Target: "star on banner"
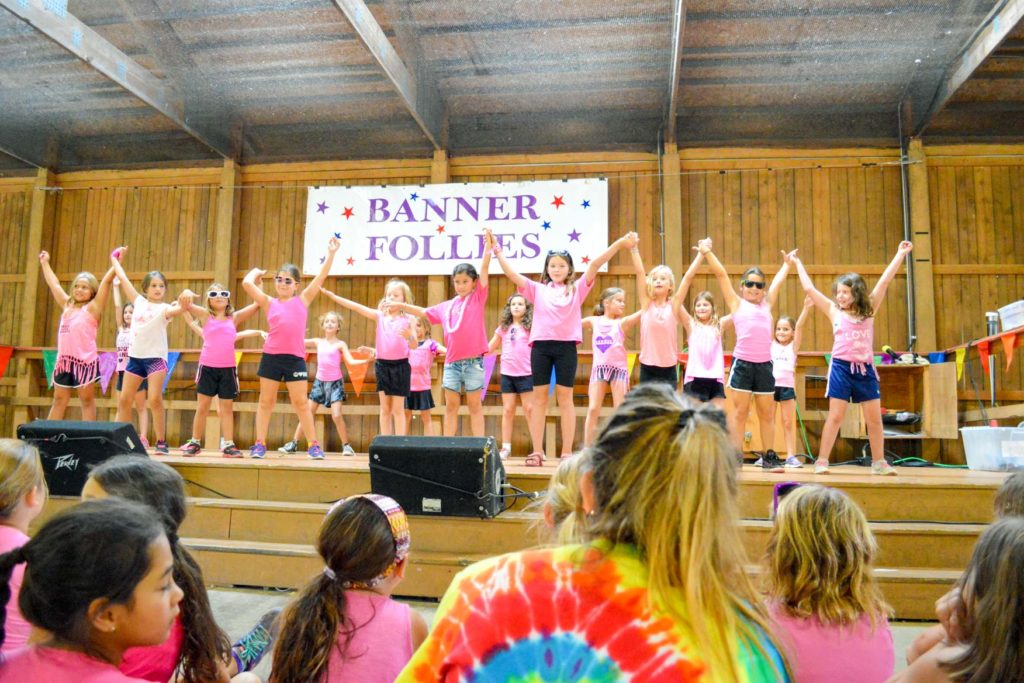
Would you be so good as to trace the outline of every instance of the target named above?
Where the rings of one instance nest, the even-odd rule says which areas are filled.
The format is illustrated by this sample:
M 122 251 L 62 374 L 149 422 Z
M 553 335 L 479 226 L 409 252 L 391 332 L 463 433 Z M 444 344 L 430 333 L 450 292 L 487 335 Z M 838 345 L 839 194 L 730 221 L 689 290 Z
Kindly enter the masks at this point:
M 413 200 L 417 200 L 419 197 L 417 193 L 413 193 L 410 195 L 410 199 Z
M 582 234 L 578 232 L 574 228 L 572 232 L 569 233 L 570 242 L 571 241 L 579 242 L 579 238 Z
M 354 265 L 355 259 L 352 257 L 348 257 L 346 260 L 347 265 L 352 266 Z
M 444 225 L 440 225 L 436 228 L 436 232 L 439 234 L 443 233 L 445 231 L 445 227 Z
M 589 256 L 583 256 L 581 260 L 584 265 L 589 264 L 590 260 L 591 260 Z
M 563 199 L 564 195 L 562 196 L 555 196 L 552 204 L 557 209 L 565 203 Z
M 346 219 L 350 219 L 353 215 L 353 209 L 350 207 L 345 207 L 343 212 L 343 215 Z
M 547 230 L 551 228 L 551 224 L 550 221 L 544 221 L 542 224 L 542 229 Z
M 582 203 L 582 208 L 584 208 L 585 209 L 590 207 L 590 203 L 589 200 L 584 200 Z
M 319 202 L 321 203 L 317 203 L 317 212 L 320 213 L 326 213 L 328 206 L 325 202 Z
M 340 232 L 337 232 L 333 233 L 334 238 L 341 240 L 341 234 Z
M 326 258 L 326 257 L 321 256 L 319 260 L 319 263 L 322 264 L 325 262 Z

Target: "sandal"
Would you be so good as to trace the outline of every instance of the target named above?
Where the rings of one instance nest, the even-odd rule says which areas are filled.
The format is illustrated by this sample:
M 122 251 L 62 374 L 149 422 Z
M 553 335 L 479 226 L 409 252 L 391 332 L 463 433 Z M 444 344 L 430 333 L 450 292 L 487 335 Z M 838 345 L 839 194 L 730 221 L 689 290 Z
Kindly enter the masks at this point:
M 543 466 L 545 458 L 544 453 L 540 452 L 534 452 L 527 456 L 525 460 L 525 465 L 532 467 L 538 467 Z

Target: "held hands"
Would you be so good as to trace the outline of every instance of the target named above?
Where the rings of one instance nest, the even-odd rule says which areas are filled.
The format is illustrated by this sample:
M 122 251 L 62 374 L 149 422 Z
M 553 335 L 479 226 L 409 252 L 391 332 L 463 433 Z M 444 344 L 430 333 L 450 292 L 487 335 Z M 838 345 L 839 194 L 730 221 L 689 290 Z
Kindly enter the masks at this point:
M 898 253 L 900 256 L 904 256 L 908 254 L 912 251 L 913 247 L 912 242 L 904 240 L 899 244 L 898 249 Z
M 698 241 L 697 246 L 693 247 L 693 250 L 698 251 L 701 255 L 705 255 L 711 252 L 713 247 L 712 240 L 710 237 L 706 237 Z
M 621 239 L 622 241 L 622 245 L 632 250 L 638 248 L 639 241 L 639 237 L 638 232 L 632 231 L 625 234 Z
M 110 255 L 112 260 L 121 261 L 125 252 L 127 251 L 127 246 L 119 246 L 112 251 Z
M 493 232 L 488 228 L 484 228 L 485 244 L 485 249 L 489 249 L 494 257 L 503 253 L 500 245 L 493 235 Z
M 376 353 L 375 348 L 362 345 L 355 350 L 359 353 L 368 355 L 371 359 L 376 357 Z
M 177 300 L 179 307 L 187 311 L 189 310 L 193 302 L 195 295 L 192 291 L 186 288 L 179 295 Z
M 783 259 L 784 263 L 788 265 L 795 266 L 798 261 L 798 256 L 797 256 L 799 249 L 795 249 L 787 253 L 784 251 L 780 251 Z

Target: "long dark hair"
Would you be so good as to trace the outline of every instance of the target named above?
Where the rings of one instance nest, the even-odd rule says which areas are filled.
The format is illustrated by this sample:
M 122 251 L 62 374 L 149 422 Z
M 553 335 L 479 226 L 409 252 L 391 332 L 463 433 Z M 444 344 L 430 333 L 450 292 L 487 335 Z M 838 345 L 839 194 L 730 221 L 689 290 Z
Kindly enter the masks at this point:
M 182 477 L 170 466 L 146 457 L 130 456 L 117 456 L 106 461 L 91 471 L 90 476 L 107 494 L 142 503 L 150 507 L 159 516 L 169 540 L 173 557 L 173 578 L 184 593 L 180 606 L 180 617 L 184 634 L 184 640 L 177 665 L 184 681 L 191 682 L 218 680 L 220 667 L 230 660 L 230 642 L 226 634 L 218 627 L 214 618 L 200 567 L 193 557 L 178 541 L 178 530 L 186 515 L 186 496 Z
M 501 329 L 507 331 L 514 321 L 510 306 L 513 299 L 520 298 L 524 300 L 526 310 L 520 322 L 522 328 L 528 331 L 532 328 L 533 304 L 523 295 L 518 293 L 514 293 L 508 297 L 499 319 Z
M 874 313 L 866 283 L 862 276 L 856 273 L 851 272 L 842 275 L 838 277 L 833 285 L 832 293 L 834 299 L 839 285 L 850 287 L 853 299 L 849 310 L 858 317 L 863 318 L 873 317 Z
M 48 521 L 31 540 L 19 548 L 0 556 L 0 643 L 4 642 L 7 604 L 10 598 L 10 578 L 15 567 L 24 561 L 26 568 L 17 604 L 27 621 L 52 633 L 59 641 L 77 646 L 91 656 L 104 659 L 91 642 L 92 628 L 87 617 L 88 606 L 95 600 L 104 599 L 113 604 L 129 604 L 136 587 L 148 572 L 151 564 L 150 545 L 165 533 L 156 513 L 146 506 L 118 499 L 88 501 L 59 513 Z
M 387 518 L 373 501 L 361 497 L 352 497 L 333 508 L 322 524 L 317 542 L 317 551 L 325 561 L 327 569 L 310 581 L 283 613 L 280 634 L 274 648 L 271 680 L 283 683 L 320 680 L 326 671 L 331 651 L 337 645 L 339 628 L 345 638 L 340 650 L 347 656 L 348 645 L 356 629 L 364 624 L 354 624 L 346 613 L 345 584 L 368 582 L 381 574 L 394 562 L 396 555 L 395 540 Z

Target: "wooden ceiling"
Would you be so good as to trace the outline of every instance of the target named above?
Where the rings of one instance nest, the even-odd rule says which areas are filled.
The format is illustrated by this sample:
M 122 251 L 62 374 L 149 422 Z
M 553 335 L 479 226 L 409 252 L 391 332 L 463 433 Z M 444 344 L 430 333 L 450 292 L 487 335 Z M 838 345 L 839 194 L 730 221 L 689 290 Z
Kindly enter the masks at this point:
M 1024 140 L 1024 43 L 1023 0 L 739 0 L 291 0 L 0 0 L 0 174 L 26 172 L 37 166 L 63 170 L 133 166 L 217 164 L 227 157 L 243 163 L 336 159 L 429 157 L 436 148 L 453 155 L 617 149 L 654 151 L 666 139 L 682 146 L 731 145 L 896 145 L 900 135 L 923 134 L 925 140 L 1002 142 Z

